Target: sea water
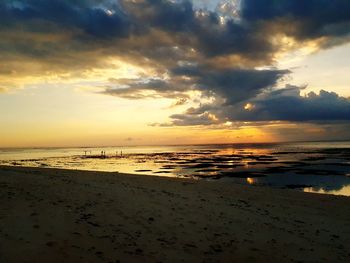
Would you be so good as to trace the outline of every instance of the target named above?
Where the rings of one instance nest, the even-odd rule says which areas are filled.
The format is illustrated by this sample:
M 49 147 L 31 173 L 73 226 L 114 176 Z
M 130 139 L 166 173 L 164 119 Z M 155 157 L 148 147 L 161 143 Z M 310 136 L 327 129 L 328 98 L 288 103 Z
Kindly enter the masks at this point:
M 234 183 L 295 189 L 301 191 L 320 193 L 337 194 L 350 196 L 350 142 L 310 142 L 296 143 L 250 144 L 200 145 L 160 146 L 98 147 L 64 148 L 12 148 L 0 149 L 0 165 L 4 165 L 71 169 L 115 172 L 162 176 L 211 180 L 219 180 L 229 183 Z

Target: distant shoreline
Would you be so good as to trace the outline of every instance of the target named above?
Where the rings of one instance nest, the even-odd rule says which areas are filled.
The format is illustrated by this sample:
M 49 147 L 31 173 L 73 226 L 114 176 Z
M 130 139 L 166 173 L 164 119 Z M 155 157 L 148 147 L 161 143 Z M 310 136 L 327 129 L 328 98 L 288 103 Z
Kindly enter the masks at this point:
M 160 147 L 164 146 L 165 147 L 188 146 L 217 146 L 224 145 L 222 146 L 235 145 L 263 145 L 286 144 L 309 143 L 326 143 L 337 142 L 335 143 L 342 142 L 350 142 L 350 139 L 340 139 L 338 140 L 328 140 L 302 141 L 304 140 L 298 141 L 291 141 L 269 142 L 244 142 L 220 143 L 198 144 L 155 144 L 133 145 L 113 145 L 81 146 L 82 145 L 74 146 L 30 146 L 0 147 L 0 150 L 13 149 L 54 149 L 75 148 L 79 149 L 102 148 L 107 148 L 140 147 Z

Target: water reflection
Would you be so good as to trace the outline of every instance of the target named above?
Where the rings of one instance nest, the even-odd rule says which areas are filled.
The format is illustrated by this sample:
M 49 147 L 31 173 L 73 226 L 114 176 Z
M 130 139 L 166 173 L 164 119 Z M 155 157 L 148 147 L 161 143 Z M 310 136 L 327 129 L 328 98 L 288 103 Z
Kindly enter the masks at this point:
M 257 180 L 254 178 L 247 177 L 249 178 L 246 179 L 247 183 L 252 185 L 257 184 Z
M 176 177 L 186 177 L 206 179 L 218 179 L 253 185 L 266 185 L 275 187 L 295 189 L 302 191 L 321 193 L 342 194 L 349 195 L 350 179 L 350 143 L 336 144 L 338 148 L 332 148 L 329 144 L 315 143 L 313 144 L 269 144 L 189 146 L 125 147 L 121 149 L 116 147 L 96 148 L 36 149 L 0 150 L 0 164 L 9 165 L 44 167 L 51 167 L 71 169 L 106 171 Z
M 350 196 L 350 185 L 347 185 L 340 188 L 341 189 L 334 190 L 330 190 L 322 188 L 308 187 L 304 188 L 303 191 L 306 192 L 325 194 L 342 195 L 346 196 Z

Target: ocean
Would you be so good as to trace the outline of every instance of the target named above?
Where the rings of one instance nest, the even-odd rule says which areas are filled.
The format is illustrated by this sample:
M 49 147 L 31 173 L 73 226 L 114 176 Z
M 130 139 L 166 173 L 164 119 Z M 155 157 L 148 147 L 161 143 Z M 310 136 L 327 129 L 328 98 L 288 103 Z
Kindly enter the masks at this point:
M 245 184 L 255 186 L 264 186 L 293 189 L 299 191 L 350 196 L 350 142 L 313 142 L 291 143 L 251 144 L 198 145 L 164 146 L 95 147 L 67 148 L 0 148 L 0 165 L 39 167 L 102 171 L 162 176 L 208 180 L 219 180 L 229 183 Z

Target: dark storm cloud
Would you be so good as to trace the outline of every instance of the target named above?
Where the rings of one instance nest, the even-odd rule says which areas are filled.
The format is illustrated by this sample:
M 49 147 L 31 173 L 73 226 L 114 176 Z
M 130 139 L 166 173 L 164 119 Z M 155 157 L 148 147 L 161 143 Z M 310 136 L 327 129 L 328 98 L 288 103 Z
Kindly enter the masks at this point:
M 242 69 L 227 69 L 219 71 L 211 68 L 192 66 L 187 66 L 183 67 L 179 67 L 172 70 L 173 74 L 180 75 L 193 78 L 198 89 L 205 91 L 214 96 L 219 96 L 225 99 L 227 104 L 232 104 L 246 100 L 246 99 L 254 97 L 263 90 L 276 85 L 277 81 L 286 74 L 290 72 L 286 70 L 264 70 Z
M 325 122 L 350 121 L 350 98 L 342 97 L 335 93 L 321 90 L 319 94 L 311 92 L 304 96 L 301 95 L 301 88 L 288 85 L 286 88 L 272 91 L 243 102 L 236 104 L 204 104 L 197 108 L 190 108 L 183 114 L 172 115 L 173 122 L 176 126 L 179 122 L 182 125 L 194 125 L 191 119 L 196 120 L 210 114 L 214 115 L 218 120 L 214 122 L 206 122 L 202 125 L 208 125 L 219 122 L 223 123 L 228 121 L 233 122 L 261 122 L 278 121 L 303 122 L 312 122 L 322 124 Z
M 273 1 L 269 0 L 242 0 L 242 19 L 238 22 L 231 18 L 226 18 L 223 22 L 216 12 L 195 10 L 191 1 L 145 0 L 132 1 L 124 0 L 119 1 L 95 0 L 54 0 L 50 1 L 40 0 L 0 1 L 0 27 L 7 30 L 12 29 L 21 32 L 67 34 L 67 31 L 74 32 L 70 41 L 75 41 L 80 44 L 82 49 L 111 46 L 116 49 L 121 45 L 115 38 L 126 38 L 130 36 L 148 35 L 152 30 L 159 30 L 169 35 L 171 39 L 163 46 L 154 39 L 153 50 L 160 48 L 163 52 L 153 52 L 148 48 L 143 48 L 142 43 L 136 48 L 133 40 L 129 40 L 134 53 L 157 60 L 163 58 L 164 50 L 170 50 L 171 44 L 185 50 L 195 49 L 202 60 L 217 56 L 236 55 L 244 59 L 265 61 L 265 65 L 270 63 L 274 55 L 279 50 L 279 46 L 271 42 L 269 38 L 278 33 L 288 33 L 285 27 L 276 27 L 282 32 L 276 32 L 260 20 L 278 24 L 282 22 L 276 19 L 283 18 L 289 20 L 288 26 L 296 22 L 302 25 L 292 32 L 297 37 L 302 38 L 315 39 L 322 36 L 345 36 L 350 32 L 348 27 L 350 8 L 349 1 L 335 0 L 312 0 L 308 1 L 290 0 Z M 331 44 L 342 43 L 339 39 L 329 39 Z M 114 39 L 115 41 L 108 44 L 99 40 Z M 70 49 L 73 43 L 66 43 Z M 84 38 L 90 36 L 90 42 Z M 125 49 L 125 42 L 121 48 Z M 91 38 L 95 43 L 91 44 Z
M 6 27 L 11 26 L 17 26 L 18 24 L 22 24 L 30 30 L 34 31 L 37 30 L 34 25 L 26 24 L 32 22 L 52 23 L 62 28 L 67 29 L 75 28 L 83 30 L 87 34 L 97 37 L 120 37 L 128 34 L 129 24 L 127 18 L 119 8 L 114 9 L 114 13 L 108 13 L 108 11 L 98 7 L 99 6 L 90 6 L 89 4 L 97 3 L 100 1 L 72 1 L 52 0 L 48 1 L 44 0 L 30 0 L 26 1 L 9 1 L 0 3 L 1 24 Z
M 207 112 L 201 114 L 193 116 L 194 115 L 176 114 L 170 116 L 173 120 L 172 124 L 166 124 L 162 126 L 188 126 L 207 125 L 211 125 L 219 123 L 219 121 L 215 119 L 215 117 L 209 113 Z
M 187 1 L 183 1 L 179 3 L 173 3 L 169 1 L 159 0 L 150 0 L 146 2 L 147 6 L 152 9 L 153 13 L 153 17 L 151 19 L 151 24 L 154 26 L 160 27 L 166 30 L 175 31 L 192 31 L 195 26 L 196 20 L 195 22 L 195 17 L 193 7 L 191 2 Z
M 62 73 L 86 76 L 85 73 L 97 68 L 108 69 L 113 66 L 107 62 L 106 58 L 114 58 L 144 68 L 146 73 L 133 79 L 108 79 L 100 85 L 103 90 L 99 93 L 130 99 L 159 98 L 170 98 L 182 102 L 190 100 L 189 91 L 199 91 L 205 99 L 210 98 L 213 102 L 204 104 L 198 108 L 189 108 L 185 114 L 172 115 L 174 125 L 194 125 L 215 123 L 229 121 L 260 121 L 277 120 L 296 121 L 349 120 L 349 103 L 347 99 L 325 91 L 305 97 L 300 96 L 299 89 L 288 88 L 277 91 L 271 91 L 283 77 L 292 73 L 287 70 L 273 69 L 274 60 L 283 47 L 278 41 L 279 37 L 286 35 L 292 37 L 300 46 L 305 41 L 320 41 L 319 48 L 325 48 L 349 41 L 350 26 L 350 0 L 241 0 L 241 10 L 236 12 L 236 17 L 230 16 L 236 5 L 231 6 L 231 11 L 222 17 L 220 12 L 195 9 L 191 1 L 145 0 L 70 0 L 22 0 L 8 1 L 0 0 L 0 59 L 6 62 L 6 67 L 0 66 L 0 86 L 2 91 L 14 86 L 11 81 L 14 77 L 29 76 L 40 76 L 46 72 L 58 75 Z M 244 110 L 244 104 L 249 102 L 255 105 L 250 111 Z M 258 70 L 261 65 L 271 69 Z
M 190 65 L 186 66 L 180 66 L 170 70 L 172 78 L 168 80 L 158 79 L 136 79 L 124 80 L 120 79 L 110 80 L 111 85 L 105 89 L 102 93 L 125 98 L 134 99 L 139 99 L 147 97 L 184 98 L 188 96 L 183 93 L 193 90 L 200 90 L 205 96 L 222 98 L 226 104 L 230 105 L 244 101 L 255 96 L 265 89 L 273 87 L 279 79 L 290 72 L 285 70 L 251 70 L 235 69 L 218 71 L 208 67 L 200 67 Z
M 346 0 L 309 0 L 305 1 L 301 0 L 244 0 L 242 3 L 242 18 L 246 21 L 250 22 L 259 21 L 277 21 L 277 19 L 285 19 L 293 23 L 299 23 L 299 26 L 297 30 L 293 32 L 296 37 L 302 39 L 310 39 L 325 36 L 335 37 L 348 35 L 350 32 L 349 24 L 350 20 L 350 1 Z
M 189 1 L 179 1 L 173 2 L 166 0 L 147 0 L 139 2 L 122 1 L 124 7 L 133 20 L 142 23 L 137 23 L 139 28 L 148 29 L 155 28 L 175 34 L 177 33 L 179 38 L 183 37 L 185 41 L 185 45 L 189 45 L 198 50 L 206 56 L 214 56 L 228 54 L 237 54 L 249 57 L 266 59 L 276 50 L 269 42 L 263 32 L 259 32 L 260 28 L 255 25 L 251 26 L 247 23 L 238 23 L 229 18 L 223 23 L 220 22 L 220 17 L 218 13 L 208 11 L 194 10 L 192 3 Z
M 158 98 L 169 98 L 184 99 L 188 96 L 183 93 L 189 90 L 188 86 L 184 86 L 182 82 L 173 83 L 176 81 L 168 81 L 160 79 L 128 79 L 120 80 L 110 80 L 110 84 L 116 83 L 105 88 L 105 90 L 101 94 L 105 94 L 123 98 L 132 99 Z
M 227 112 L 229 119 L 248 121 L 267 121 L 280 120 L 301 122 L 310 121 L 335 121 L 350 120 L 350 99 L 348 98 L 342 97 L 335 93 L 322 90 L 317 94 L 313 92 L 309 93 L 305 96 L 300 96 L 300 89 L 297 87 L 288 87 L 288 88 L 271 92 L 261 99 L 252 100 L 252 104 L 253 106 L 251 110 L 246 110 L 242 109 L 236 110 L 232 107 L 232 111 Z

